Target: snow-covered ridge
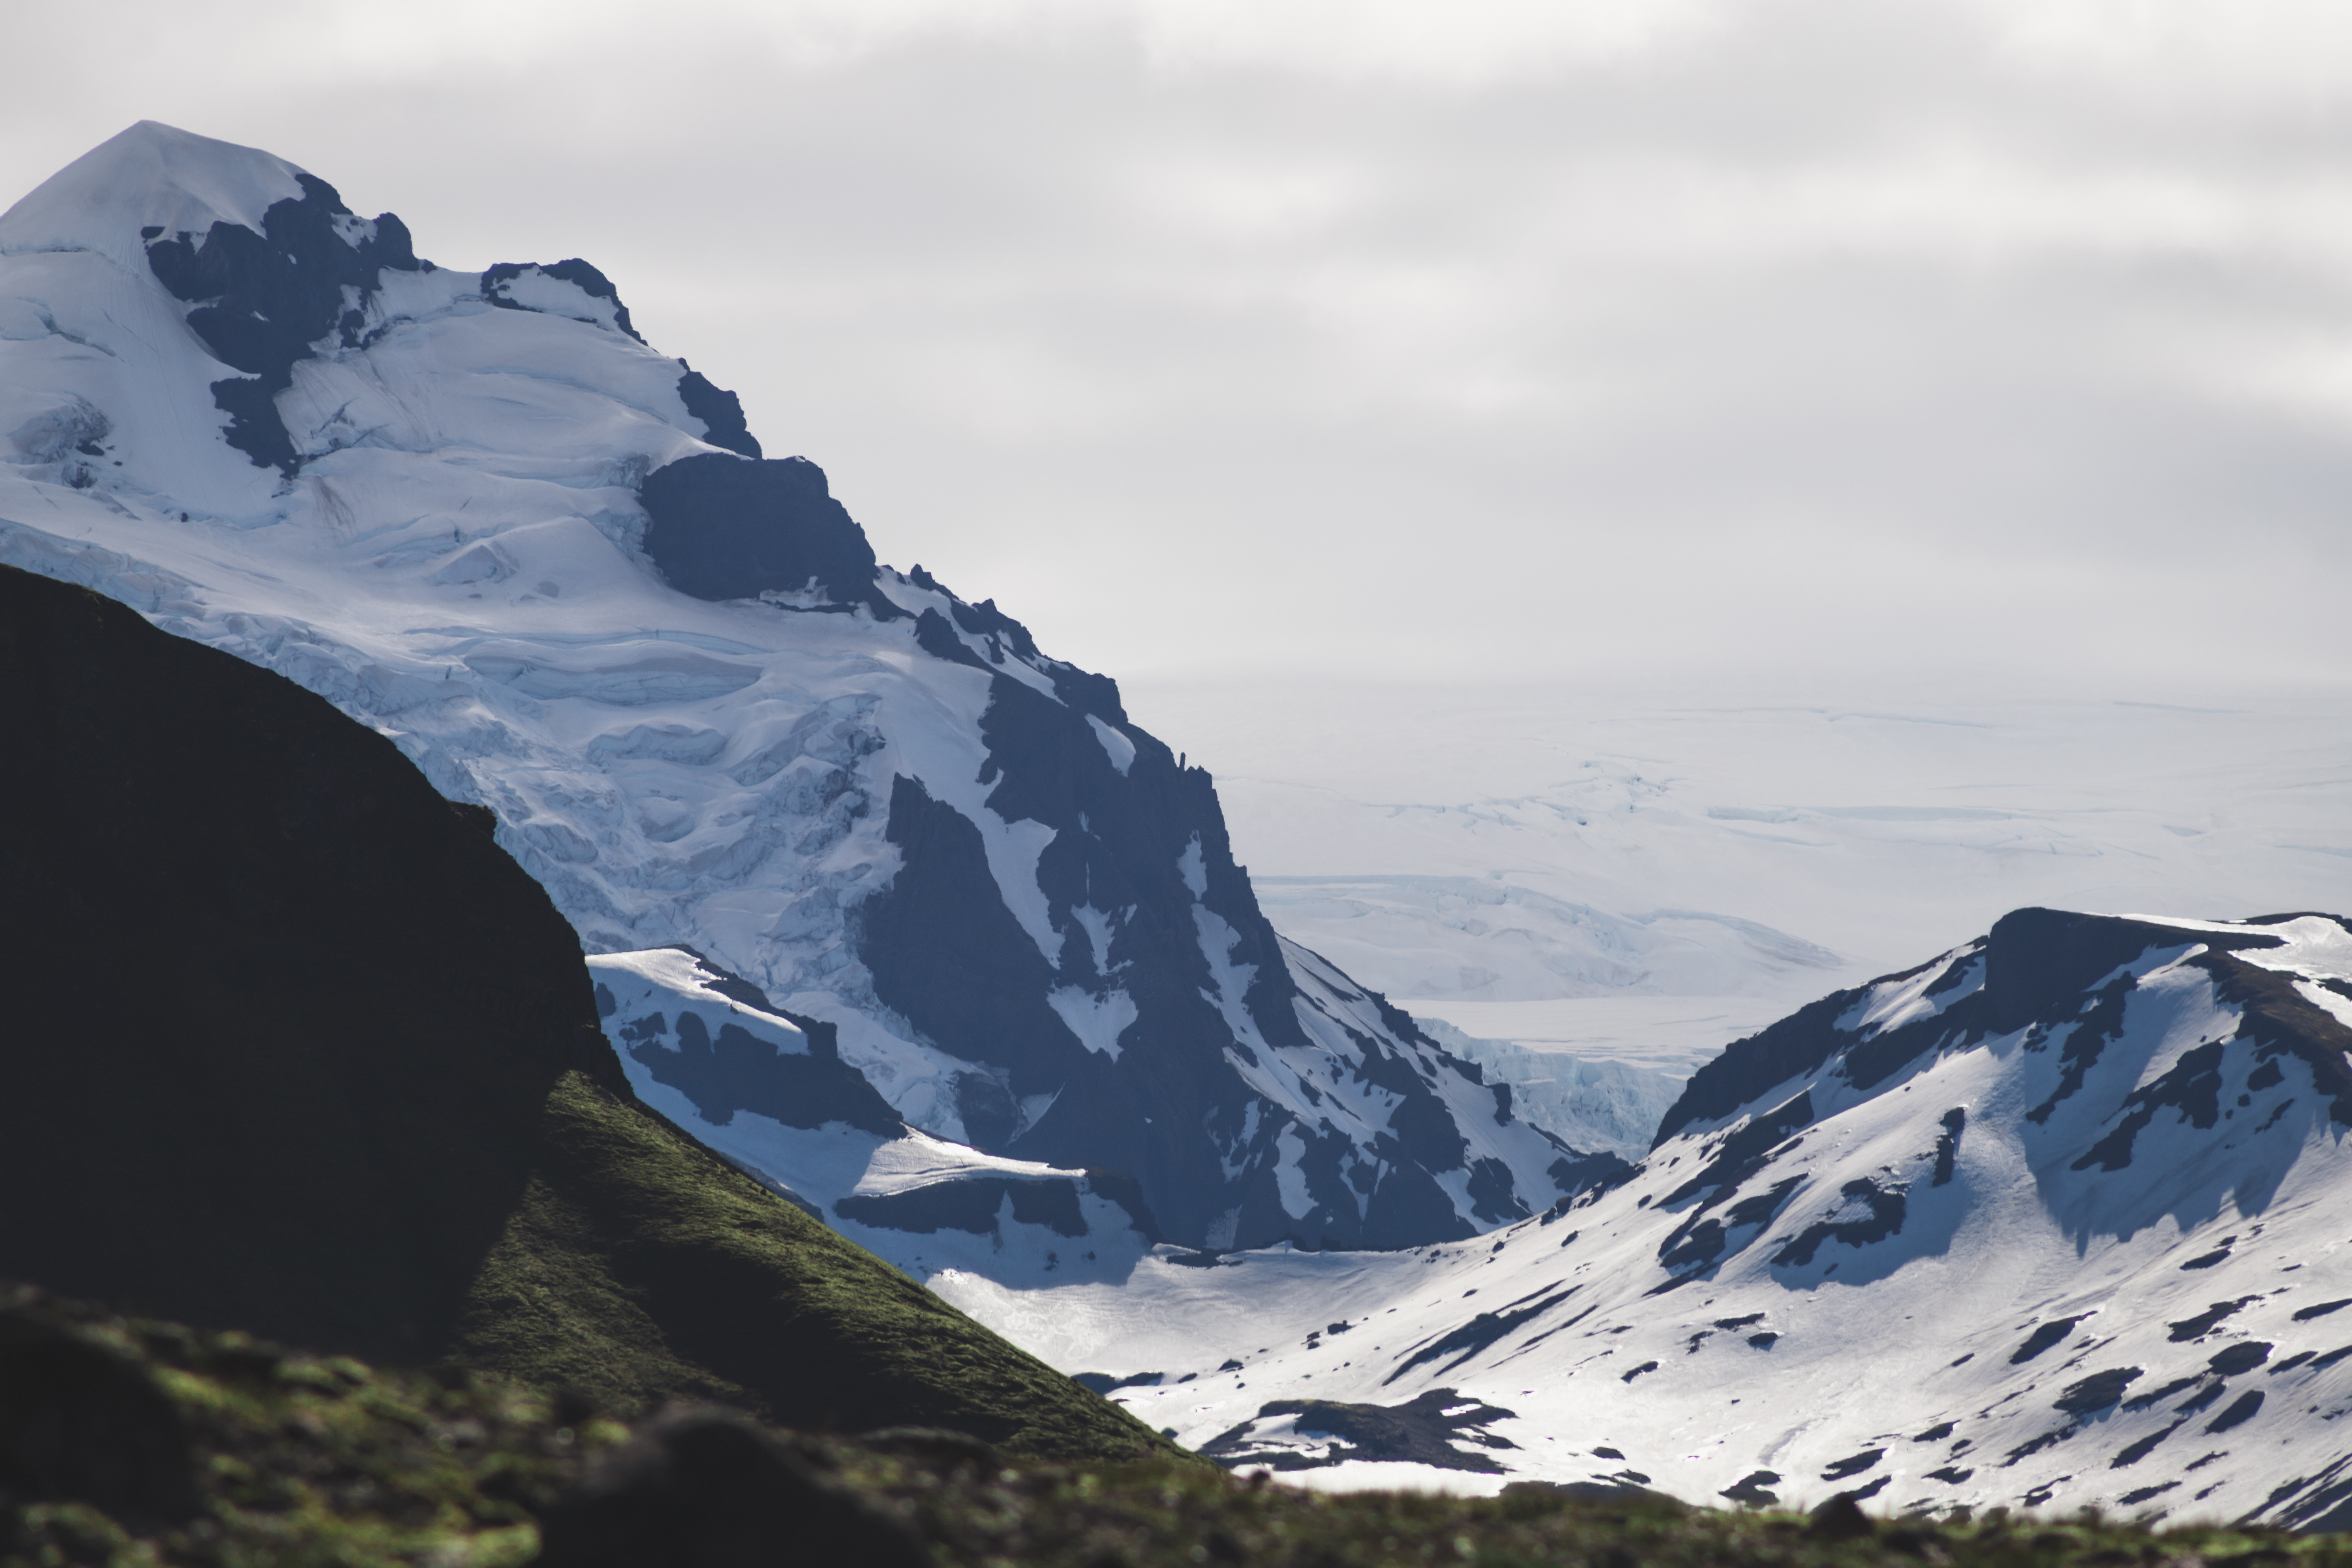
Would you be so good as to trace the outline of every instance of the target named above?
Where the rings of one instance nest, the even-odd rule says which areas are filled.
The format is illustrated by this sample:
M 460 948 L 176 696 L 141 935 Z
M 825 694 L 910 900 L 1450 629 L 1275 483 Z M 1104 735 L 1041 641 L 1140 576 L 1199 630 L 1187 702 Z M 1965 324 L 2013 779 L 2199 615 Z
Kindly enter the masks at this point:
M 2090 1505 L 2338 1529 L 2352 1514 L 2352 1247 L 2341 1220 L 2352 1191 L 2352 925 L 2310 914 L 2236 924 L 2024 911 L 1914 970 L 1829 997 L 1728 1049 L 1693 1079 L 1655 1148 L 1628 1181 L 1476 1241 L 1400 1254 L 1258 1255 L 1205 1272 L 1147 1259 L 1119 1295 L 1010 1290 L 968 1277 L 935 1288 L 1061 1363 L 1118 1377 L 1160 1373 L 1114 1395 L 1234 1464 L 1270 1464 L 1346 1484 L 1412 1479 L 1491 1490 L 1516 1475 L 1653 1487 L 1696 1500 L 1812 1502 L 1844 1490 L 1894 1510 Z M 1416 1458 L 1366 1443 L 1347 1405 L 1378 1406 L 1420 1435 Z
M 1053 658 L 992 602 L 968 603 L 921 571 L 887 568 L 813 462 L 765 458 L 734 397 L 644 342 L 610 279 L 578 258 L 461 270 L 419 258 L 395 216 L 360 217 L 323 181 L 265 154 L 143 123 L 77 162 L 0 219 L 0 559 L 121 597 L 166 628 L 280 671 L 394 738 L 444 794 L 493 807 L 500 837 L 599 953 L 688 945 L 836 1037 L 838 1054 L 909 1127 L 1042 1166 L 1131 1174 L 1169 1237 L 1189 1246 L 1405 1246 L 1472 1233 L 1537 1211 L 1606 1169 L 1523 1123 L 1481 1078 L 1339 972 L 1278 942 L 1231 851 L 1212 780 L 1128 720 L 1113 682 Z
M 862 1076 L 838 1059 L 834 1026 L 791 1017 L 751 984 L 688 949 L 592 956 L 599 1013 L 638 1097 L 721 1155 L 870 1250 L 919 1279 L 944 1268 L 982 1269 L 995 1278 L 1026 1283 L 1050 1277 L 1118 1279 L 1161 1237 L 1132 1181 L 983 1153 L 908 1128 Z

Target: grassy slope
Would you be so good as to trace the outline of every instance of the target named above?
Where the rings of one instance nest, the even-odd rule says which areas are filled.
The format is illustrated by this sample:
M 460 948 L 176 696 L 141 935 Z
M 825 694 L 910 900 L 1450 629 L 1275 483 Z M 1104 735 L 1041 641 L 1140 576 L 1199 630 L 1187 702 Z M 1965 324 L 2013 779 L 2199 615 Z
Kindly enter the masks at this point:
M 572 1074 L 550 1097 L 539 1165 L 519 1207 L 475 1283 L 457 1355 L 543 1386 L 572 1385 L 605 1405 L 633 1409 L 678 1393 L 723 1401 L 803 1427 L 851 1432 L 888 1426 L 944 1425 L 1018 1453 L 1071 1459 L 1173 1451 L 1127 1412 L 1079 1388 L 714 1157 L 652 1114 Z
M 280 1568 L 429 1562 L 446 1568 L 519 1568 L 538 1552 L 541 1518 L 629 1434 L 622 1424 L 496 1379 L 421 1377 L 271 1349 L 240 1335 L 206 1335 L 0 1293 L 0 1563 Z M 1391 1494 L 1320 1496 L 1166 1458 L 1126 1464 L 1023 1461 L 914 1444 L 787 1438 L 800 1463 L 912 1531 L 941 1566 L 1013 1563 L 1095 1568 L 1214 1563 L 1319 1568 L 1454 1562 L 1505 1568 L 1566 1563 L 1584 1568 L 2352 1568 L 2347 1539 L 2192 1527 L 2156 1532 L 2091 1517 L 2043 1521 L 1998 1515 L 1955 1527 L 1696 1510 L 1664 1501 L 1581 1502 L 1537 1492 L 1486 1500 Z M 33 1365 L 73 1369 L 48 1390 L 111 1419 L 65 1431 L 24 1396 Z M 797 1561 L 781 1540 L 772 1560 Z
M 599 1025 L 576 937 L 539 886 L 491 840 L 488 812 L 443 801 L 391 742 L 277 675 L 166 634 L 98 595 L 0 567 L 0 1275 L 150 1315 L 411 1367 L 452 1359 L 634 1406 L 677 1394 L 725 1398 L 795 1426 L 850 1431 L 909 1423 L 952 1426 L 1026 1454 L 1118 1456 L 1166 1450 L 1156 1434 L 963 1317 L 730 1169 L 633 1100 Z

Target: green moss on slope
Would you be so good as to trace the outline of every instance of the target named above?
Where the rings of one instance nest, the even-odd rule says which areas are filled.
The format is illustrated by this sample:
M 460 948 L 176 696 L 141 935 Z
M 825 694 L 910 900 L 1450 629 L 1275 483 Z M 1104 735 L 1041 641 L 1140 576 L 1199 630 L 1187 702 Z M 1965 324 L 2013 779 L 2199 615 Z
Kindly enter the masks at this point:
M 542 1386 L 575 1386 L 607 1406 L 635 1409 L 679 1394 L 720 1400 L 802 1428 L 846 1432 L 909 1425 L 949 1426 L 1015 1453 L 1064 1458 L 1134 1457 L 1176 1451 L 1131 1415 L 1022 1352 L 893 1269 L 735 1171 L 654 1115 L 575 1074 L 561 1079 L 548 1101 L 537 1166 L 517 1210 L 475 1283 L 455 1354 Z
M 661 1442 L 661 1423 L 639 1428 L 497 1379 L 458 1374 L 432 1379 L 45 1300 L 0 1291 L 0 1567 L 358 1568 L 426 1562 L 441 1568 L 524 1568 L 550 1543 L 549 1568 L 611 1558 L 594 1539 L 562 1549 L 560 1524 L 583 1497 L 646 1496 L 643 1458 Z M 1187 1568 L 1202 1563 L 1336 1568 L 1455 1563 L 1487 1568 L 2352 1568 L 2347 1540 L 2210 1525 L 2157 1530 L 2094 1516 L 2039 1520 L 1996 1511 L 1965 1525 L 1865 1518 L 1849 1504 L 1814 1516 L 1692 1509 L 1658 1498 L 1584 1500 L 1537 1489 L 1487 1500 L 1396 1493 L 1318 1494 L 1169 1458 L 1118 1465 L 1010 1459 L 969 1441 L 907 1432 L 863 1441 L 772 1434 L 780 1464 L 829 1498 L 845 1498 L 885 1535 L 943 1568 Z M 682 1563 L 809 1561 L 804 1518 L 776 1530 L 772 1500 L 737 1498 L 722 1479 L 676 1526 L 663 1560 Z M 761 1518 L 767 1532 L 729 1542 L 724 1516 Z

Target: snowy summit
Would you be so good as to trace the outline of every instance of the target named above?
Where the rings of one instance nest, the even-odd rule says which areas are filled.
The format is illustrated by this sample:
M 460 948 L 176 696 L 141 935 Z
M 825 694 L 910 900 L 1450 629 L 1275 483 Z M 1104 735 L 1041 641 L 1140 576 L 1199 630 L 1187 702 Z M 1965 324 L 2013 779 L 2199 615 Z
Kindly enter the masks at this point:
M 646 343 L 610 279 L 579 258 L 456 269 L 421 259 L 396 216 L 361 217 L 326 183 L 270 155 L 142 122 L 68 166 L 0 219 L 0 560 L 102 590 L 173 631 L 280 671 L 392 737 L 445 795 L 494 809 L 500 840 L 549 889 L 593 953 L 688 946 L 795 1015 L 833 1029 L 839 1056 L 912 1131 L 1038 1166 L 1129 1177 L 1159 1235 L 1192 1247 L 1407 1246 L 1464 1237 L 1538 1211 L 1614 1167 L 1517 1120 L 1503 1091 L 1335 969 L 1276 937 L 1231 851 L 1212 780 L 1128 720 L 1114 682 L 1053 658 L 992 602 L 968 603 L 920 570 L 886 567 L 813 462 L 767 457 L 734 396 Z M 761 1110 L 704 1099 L 712 1124 L 758 1125 Z

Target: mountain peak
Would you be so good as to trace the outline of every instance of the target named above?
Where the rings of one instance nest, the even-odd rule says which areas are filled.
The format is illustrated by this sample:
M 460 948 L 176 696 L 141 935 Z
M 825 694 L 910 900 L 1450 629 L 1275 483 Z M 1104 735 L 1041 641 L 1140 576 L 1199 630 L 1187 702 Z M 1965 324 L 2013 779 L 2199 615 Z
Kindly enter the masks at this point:
M 264 214 L 275 202 L 304 197 L 303 170 L 266 152 L 189 132 L 155 121 L 141 121 L 78 158 L 0 216 L 0 255 L 51 250 L 93 250 L 136 272 L 147 270 L 142 231 L 203 234 L 216 221 L 260 231 Z

